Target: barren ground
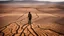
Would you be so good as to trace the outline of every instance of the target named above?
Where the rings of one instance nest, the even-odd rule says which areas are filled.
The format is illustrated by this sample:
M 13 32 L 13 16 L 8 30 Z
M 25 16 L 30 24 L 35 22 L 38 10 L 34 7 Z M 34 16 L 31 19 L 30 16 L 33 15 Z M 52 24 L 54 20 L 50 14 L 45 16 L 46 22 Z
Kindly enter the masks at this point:
M 1 8 L 0 11 L 1 9 L 0 14 L 0 36 L 64 36 L 64 28 L 63 30 L 64 26 L 64 10 L 59 8 L 60 7 L 56 7 L 56 5 L 31 5 L 33 6 L 29 5 L 20 5 L 22 6 L 18 5 L 15 6 L 13 5 L 8 6 L 10 5 L 1 5 L 0 4 Z M 28 12 L 31 12 L 32 16 L 32 24 L 30 25 L 26 22 L 28 22 L 28 18 L 27 15 L 28 17 Z

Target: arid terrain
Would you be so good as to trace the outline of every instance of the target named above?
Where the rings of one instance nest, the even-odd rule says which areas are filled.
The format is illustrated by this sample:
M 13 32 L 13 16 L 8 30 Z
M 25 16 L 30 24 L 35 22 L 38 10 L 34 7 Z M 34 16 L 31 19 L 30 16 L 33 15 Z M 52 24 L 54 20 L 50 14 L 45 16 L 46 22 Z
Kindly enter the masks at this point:
M 14 4 L 16 5 L 12 4 L 0 4 L 0 36 L 64 36 L 64 5 L 55 5 L 57 4 L 53 5 L 55 4 L 51 5 L 53 4 L 45 5 L 22 5 L 16 4 L 18 5 Z M 28 24 L 28 12 L 31 12 L 32 16 L 32 24 L 30 24 L 32 25 Z

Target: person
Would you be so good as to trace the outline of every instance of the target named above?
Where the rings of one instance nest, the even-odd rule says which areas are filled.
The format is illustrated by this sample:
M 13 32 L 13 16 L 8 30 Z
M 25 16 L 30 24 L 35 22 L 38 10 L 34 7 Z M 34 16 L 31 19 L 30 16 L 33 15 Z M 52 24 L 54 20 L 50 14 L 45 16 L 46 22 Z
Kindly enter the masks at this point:
M 29 11 L 28 16 L 28 24 L 31 24 L 32 15 Z

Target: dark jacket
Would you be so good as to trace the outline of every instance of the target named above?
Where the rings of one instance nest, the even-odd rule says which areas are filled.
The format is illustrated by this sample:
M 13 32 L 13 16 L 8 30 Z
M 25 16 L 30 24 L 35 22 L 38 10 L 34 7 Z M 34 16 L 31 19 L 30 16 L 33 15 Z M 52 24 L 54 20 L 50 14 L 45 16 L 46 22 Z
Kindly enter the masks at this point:
M 28 15 L 28 19 L 31 20 L 32 19 L 32 15 L 29 13 Z

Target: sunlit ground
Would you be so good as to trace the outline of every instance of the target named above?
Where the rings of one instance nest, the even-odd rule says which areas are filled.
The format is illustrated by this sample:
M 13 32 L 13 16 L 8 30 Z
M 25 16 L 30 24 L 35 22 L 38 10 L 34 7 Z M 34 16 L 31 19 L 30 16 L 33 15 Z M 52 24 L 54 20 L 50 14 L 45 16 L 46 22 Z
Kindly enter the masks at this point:
M 59 8 L 60 7 L 56 7 L 59 5 L 53 5 L 49 4 L 51 5 L 34 5 L 30 6 L 32 5 L 27 5 L 27 8 L 26 5 L 15 5 L 17 6 L 12 5 L 8 6 L 10 5 L 0 5 L 1 6 L 2 6 L 0 10 L 1 10 L 0 13 L 0 35 L 2 36 L 4 32 L 4 36 L 26 36 L 24 35 L 29 36 L 64 36 L 64 28 L 63 30 L 64 26 L 64 8 L 63 10 L 64 7 L 62 7 L 63 5 Z M 28 17 L 28 12 L 31 12 L 32 16 L 32 24 L 30 25 L 26 23 L 28 22 L 28 18 L 27 15 Z M 23 26 L 25 23 L 27 25 Z M 21 29 L 22 26 L 24 27 L 22 28 Z M 5 26 L 5 27 L 4 28 L 4 26 Z M 32 26 L 32 27 L 31 28 L 31 26 Z M 1 27 L 2 27 L 2 28 L 1 29 Z M 23 29 L 24 29 L 24 30 L 23 31 Z M 2 32 L 3 32 L 3 33 L 2 34 Z

